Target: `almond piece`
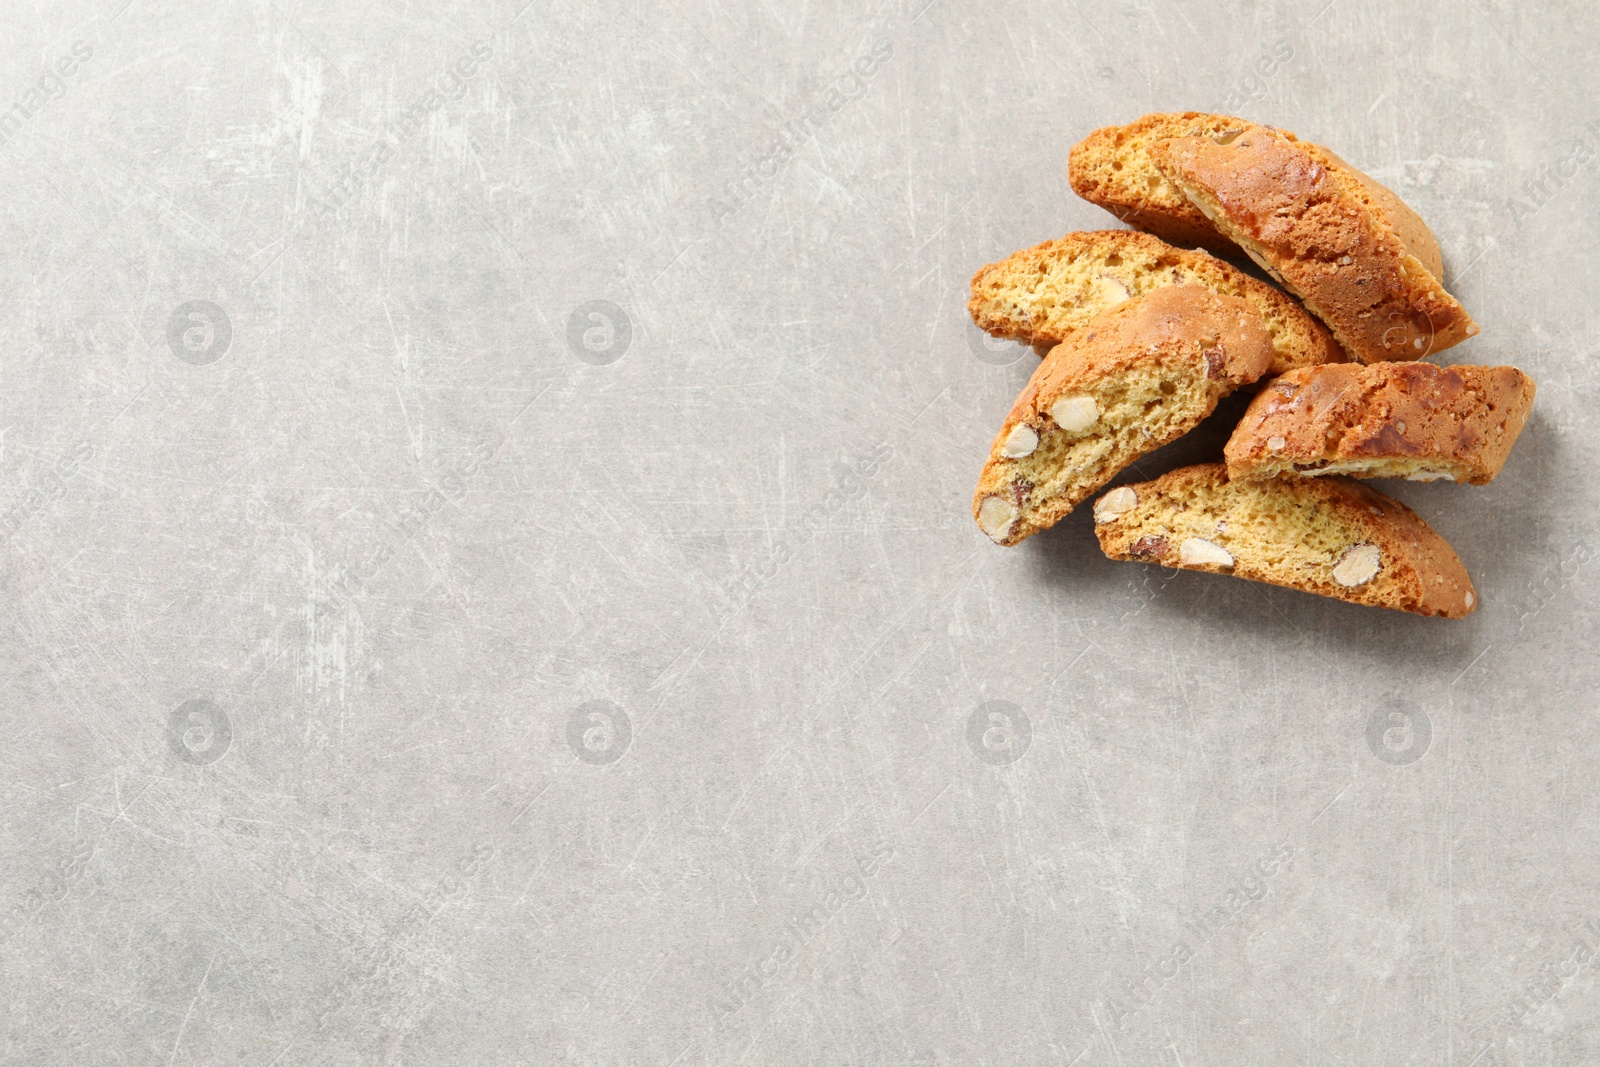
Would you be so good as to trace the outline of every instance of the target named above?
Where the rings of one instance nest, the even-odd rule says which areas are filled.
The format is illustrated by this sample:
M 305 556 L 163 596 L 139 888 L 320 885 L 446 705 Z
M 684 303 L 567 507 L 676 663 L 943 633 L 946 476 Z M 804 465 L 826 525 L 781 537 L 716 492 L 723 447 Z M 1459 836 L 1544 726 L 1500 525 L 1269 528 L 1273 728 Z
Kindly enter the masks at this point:
M 1215 565 L 1225 567 L 1233 567 L 1234 559 L 1228 551 L 1212 541 L 1196 537 L 1189 537 L 1180 544 L 1179 553 L 1179 561 L 1184 566 L 1205 565 Z
M 1026 423 L 1019 423 L 1008 434 L 1001 447 L 1001 456 L 1008 458 L 1023 458 L 1033 453 L 1039 442 L 1039 437 L 1036 431 Z
M 1114 489 L 1102 496 L 1094 505 L 1094 520 L 1098 523 L 1113 521 L 1137 506 L 1138 501 L 1135 491 L 1126 485 Z
M 979 509 L 978 523 L 983 532 L 997 543 L 1002 543 L 1009 534 L 1012 526 L 1019 514 L 1019 509 L 1011 502 L 999 496 L 990 496 L 985 498 Z
M 1380 547 L 1371 543 L 1360 543 L 1349 547 L 1342 553 L 1332 570 L 1333 580 L 1340 585 L 1349 588 L 1360 586 L 1371 580 L 1380 571 L 1382 563 Z
M 1102 274 L 1096 285 L 1096 295 L 1098 299 L 1106 308 L 1127 301 L 1131 296 L 1129 287 L 1117 278 L 1108 274 Z
M 1081 395 L 1061 398 L 1054 403 L 1050 410 L 1051 417 L 1061 428 L 1070 432 L 1080 433 L 1087 430 L 1097 422 L 1099 417 L 1099 407 L 1094 397 Z

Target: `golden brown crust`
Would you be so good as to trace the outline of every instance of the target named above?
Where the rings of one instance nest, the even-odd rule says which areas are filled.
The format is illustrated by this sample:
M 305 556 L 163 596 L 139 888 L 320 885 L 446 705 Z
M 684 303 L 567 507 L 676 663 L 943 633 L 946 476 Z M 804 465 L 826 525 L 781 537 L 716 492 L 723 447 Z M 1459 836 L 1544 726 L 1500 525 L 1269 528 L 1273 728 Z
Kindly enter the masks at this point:
M 1500 471 L 1526 421 L 1536 392 L 1533 381 L 1516 368 L 1462 365 L 1443 368 L 1422 362 L 1393 362 L 1368 365 L 1346 364 L 1293 371 L 1274 380 L 1254 399 L 1224 449 L 1231 478 L 1244 479 L 1327 470 L 1353 476 L 1406 476 L 1418 481 L 1441 475 L 1472 484 L 1486 484 Z
M 1330 164 L 1331 154 L 1309 147 L 1270 127 L 1252 126 L 1223 143 L 1208 137 L 1183 137 L 1154 143 L 1148 152 L 1156 167 L 1225 232 L 1327 324 L 1344 348 L 1363 362 L 1418 359 L 1454 345 L 1477 332 L 1477 326 L 1419 257 L 1410 252 L 1393 226 L 1389 212 L 1375 204 L 1362 182 Z
M 1070 233 L 980 268 L 972 279 L 968 309 L 976 325 L 992 334 L 1049 350 L 1116 303 L 1160 287 L 1195 282 L 1223 295 L 1244 298 L 1256 308 L 1271 333 L 1275 353 L 1271 373 L 1281 373 L 1294 367 L 1344 361 L 1348 358 L 1324 326 L 1284 293 L 1204 251 L 1176 248 L 1150 234 L 1121 230 Z
M 1147 150 L 1158 141 L 1185 136 L 1215 136 L 1255 125 L 1235 116 L 1190 112 L 1148 114 L 1125 126 L 1110 126 L 1095 130 L 1073 147 L 1069 161 L 1069 180 L 1076 193 L 1116 214 L 1119 219 L 1179 245 L 1204 247 L 1226 258 L 1244 259 L 1247 255 L 1151 163 Z M 1342 180 L 1348 189 L 1384 220 L 1411 253 L 1436 277 L 1443 278 L 1442 259 L 1437 241 L 1422 219 L 1386 186 L 1348 164 L 1326 148 L 1298 140 L 1292 132 L 1280 131 L 1287 139 L 1302 144 Z
M 1435 237 L 1424 221 L 1390 189 L 1347 163 L 1327 148 L 1302 141 L 1301 145 L 1325 164 L 1336 177 L 1342 176 L 1348 179 L 1346 187 L 1353 195 L 1363 198 L 1370 209 L 1380 216 L 1383 223 L 1393 230 L 1407 250 L 1419 259 L 1431 274 L 1441 280 L 1444 274 L 1442 253 Z M 1289 140 L 1296 140 L 1295 136 L 1281 130 Z
M 1474 611 L 1478 602 L 1469 577 L 1452 548 L 1408 507 L 1361 484 L 1341 478 L 1230 481 L 1223 463 L 1177 469 L 1155 480 L 1114 489 L 1101 503 L 1120 497 L 1114 508 L 1096 505 L 1096 535 L 1108 557 L 1227 574 L 1358 603 L 1438 617 L 1460 618 Z M 1186 562 L 1184 546 L 1200 541 L 1232 557 L 1228 564 L 1200 557 L 1217 554 L 1190 551 Z M 1367 569 L 1360 567 L 1362 552 L 1369 553 Z
M 1112 212 L 1123 222 L 1185 247 L 1202 247 L 1228 258 L 1244 258 L 1240 249 L 1222 233 L 1172 185 L 1164 180 L 1142 159 L 1145 149 L 1156 141 L 1179 136 L 1212 134 L 1249 125 L 1241 118 L 1192 112 L 1148 114 L 1127 125 L 1097 128 L 1071 149 L 1068 168 L 1069 182 L 1079 196 Z
M 994 441 L 973 498 L 973 516 L 995 542 L 1010 545 L 1054 524 L 1132 461 L 1192 429 L 1233 389 L 1258 380 L 1274 358 L 1269 338 L 1257 311 L 1245 300 L 1218 295 L 1194 284 L 1161 288 L 1114 307 L 1049 353 L 1018 397 Z M 1059 401 L 1090 403 L 1092 411 L 1081 426 L 1066 417 Z M 1027 449 L 1019 456 L 1019 439 Z
M 1073 345 L 1053 351 L 1029 385 L 1037 384 L 1037 405 L 1045 409 L 1057 399 L 1079 389 L 1090 382 L 1134 367 L 1202 357 L 1206 360 L 1205 377 L 1236 387 L 1257 381 L 1269 368 L 1274 355 L 1258 312 L 1246 301 L 1217 294 L 1195 285 L 1177 285 L 1153 291 L 1139 299 L 1127 301 L 1097 318 Z

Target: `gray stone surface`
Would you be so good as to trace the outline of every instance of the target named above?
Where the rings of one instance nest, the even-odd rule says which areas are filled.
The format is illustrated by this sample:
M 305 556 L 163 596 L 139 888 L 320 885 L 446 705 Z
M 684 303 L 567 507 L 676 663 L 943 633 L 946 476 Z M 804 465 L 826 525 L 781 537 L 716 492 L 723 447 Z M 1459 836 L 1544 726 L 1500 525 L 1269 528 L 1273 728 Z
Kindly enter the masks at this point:
M 0 158 L 0 729 L 0 1062 L 7 1064 L 1580 1064 L 1600 1060 L 1596 532 L 1600 19 L 1589 0 L 1423 2 L 712 4 L 708 2 L 405 4 L 72 0 L 5 10 Z M 1180 107 L 1235 110 L 1320 140 L 1399 190 L 1439 232 L 1451 285 L 1484 328 L 1451 359 L 1518 363 L 1539 381 L 1537 409 L 1503 476 L 1489 487 L 1394 486 L 1461 551 L 1483 608 L 1458 624 L 1379 612 L 1242 582 L 1105 561 L 1083 513 L 1014 550 L 988 544 L 967 514 L 979 460 L 1033 357 L 974 339 L 963 314 L 966 280 L 981 263 L 1068 230 L 1114 223 L 1067 188 L 1066 149 L 1092 127 Z M 1226 427 L 1212 426 L 1140 467 L 1144 475 L 1215 453 Z

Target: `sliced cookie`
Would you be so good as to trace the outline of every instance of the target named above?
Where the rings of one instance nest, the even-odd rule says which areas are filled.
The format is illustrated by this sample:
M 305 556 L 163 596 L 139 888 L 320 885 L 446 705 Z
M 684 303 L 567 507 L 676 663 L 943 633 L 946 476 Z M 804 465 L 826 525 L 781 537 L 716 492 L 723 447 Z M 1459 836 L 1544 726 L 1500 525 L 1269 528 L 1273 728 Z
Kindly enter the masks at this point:
M 1123 230 L 1072 233 L 1019 252 L 979 270 L 972 279 L 968 310 L 975 324 L 992 335 L 1031 344 L 1043 354 L 1113 306 L 1156 289 L 1181 284 L 1198 284 L 1219 294 L 1244 299 L 1255 308 L 1269 332 L 1274 350 L 1271 374 L 1297 367 L 1344 361 L 1347 357 L 1324 326 L 1287 295 L 1204 251 L 1177 248 L 1149 234 Z
M 1421 362 L 1391 362 L 1368 365 L 1348 364 L 1295 370 L 1272 381 L 1251 403 L 1224 450 L 1231 479 L 1257 479 L 1281 475 L 1377 477 L 1401 477 L 1420 482 L 1444 478 L 1479 485 L 1491 481 L 1503 466 L 1528 417 L 1535 394 L 1534 382 L 1517 368 L 1464 365 L 1443 367 Z
M 1146 151 L 1154 166 L 1222 231 L 1320 318 L 1349 353 L 1363 362 L 1418 359 L 1450 347 L 1478 332 L 1478 326 L 1441 284 L 1436 270 L 1406 244 L 1410 223 L 1373 192 L 1373 183 L 1325 150 L 1270 127 L 1248 125 L 1241 131 L 1208 136 L 1187 136 L 1154 142 Z
M 1074 145 L 1066 171 L 1075 193 L 1109 211 L 1122 221 L 1182 246 L 1196 245 L 1228 258 L 1241 258 L 1245 252 L 1220 230 L 1150 160 L 1149 147 L 1171 138 L 1223 138 L 1255 124 L 1231 115 L 1214 115 L 1190 110 L 1145 116 L 1125 126 L 1103 126 Z M 1282 130 L 1284 137 L 1299 142 L 1362 185 L 1367 199 L 1386 215 L 1408 251 L 1439 278 L 1446 273 L 1435 232 L 1393 191 L 1324 148 Z
M 1204 419 L 1226 393 L 1260 378 L 1272 360 L 1273 348 L 1259 312 L 1249 303 L 1193 284 L 1157 289 L 1116 306 L 1056 347 L 1042 362 L 1012 408 L 992 446 L 973 498 L 973 514 L 980 528 L 997 543 L 1010 546 L 1054 524 L 1135 459 L 1182 435 Z
M 1200 246 L 1223 256 L 1240 257 L 1240 249 L 1226 237 L 1194 205 L 1155 168 L 1148 155 L 1148 147 L 1159 141 L 1190 135 L 1215 135 L 1243 128 L 1247 122 L 1231 116 L 1191 112 L 1148 114 L 1129 124 L 1096 129 L 1071 149 L 1068 168 L 1069 183 L 1077 195 L 1112 212 L 1119 220 L 1184 247 Z
M 1112 558 L 1227 574 L 1357 603 L 1457 619 L 1474 611 L 1477 599 L 1470 579 L 1452 548 L 1408 507 L 1355 481 L 1337 478 L 1231 481 L 1223 463 L 1180 468 L 1152 481 L 1116 487 L 1095 502 L 1096 533 L 1105 554 Z
M 1196 112 L 1150 114 L 1124 126 L 1109 126 L 1094 131 L 1071 150 L 1068 176 L 1075 193 L 1115 213 L 1122 220 L 1178 244 L 1202 246 L 1229 258 L 1242 257 L 1243 251 L 1154 166 L 1147 150 L 1158 141 L 1187 136 L 1219 137 L 1242 131 L 1253 124 L 1237 117 Z M 1340 167 L 1364 187 L 1368 198 L 1384 213 L 1406 246 L 1435 276 L 1443 277 L 1442 261 L 1437 241 L 1422 219 L 1388 188 L 1342 161 L 1324 147 L 1307 144 L 1307 148 L 1321 154 L 1330 166 Z M 1298 139 L 1284 131 L 1289 140 Z

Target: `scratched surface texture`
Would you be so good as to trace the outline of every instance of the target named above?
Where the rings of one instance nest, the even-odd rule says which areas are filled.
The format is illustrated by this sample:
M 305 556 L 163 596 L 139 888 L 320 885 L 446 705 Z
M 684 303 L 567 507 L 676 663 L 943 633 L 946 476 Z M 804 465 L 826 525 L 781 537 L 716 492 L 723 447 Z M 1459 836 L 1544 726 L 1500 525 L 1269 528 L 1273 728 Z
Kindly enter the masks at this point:
M 1600 154 L 1600 16 L 1588 0 L 1025 3 L 394 2 L 10 0 L 0 54 L 0 813 L 0 1062 L 11 1065 L 831 1064 L 1582 1064 L 1600 1061 L 1600 660 L 1596 656 Z M 1532 420 L 1500 480 L 1484 488 L 1389 483 L 1460 550 L 1483 607 L 1455 624 L 1384 613 L 1239 581 L 1106 561 L 1083 513 L 1013 550 L 986 541 L 967 511 L 980 460 L 1034 357 L 975 336 L 963 315 L 967 280 L 979 265 L 1069 230 L 1116 225 L 1066 185 L 1067 148 L 1093 127 L 1182 107 L 1236 112 L 1319 140 L 1401 192 L 1438 231 L 1452 287 L 1484 329 L 1450 359 L 1520 364 L 1540 385 Z M 1216 423 L 1139 466 L 1143 476 L 1219 453 Z

